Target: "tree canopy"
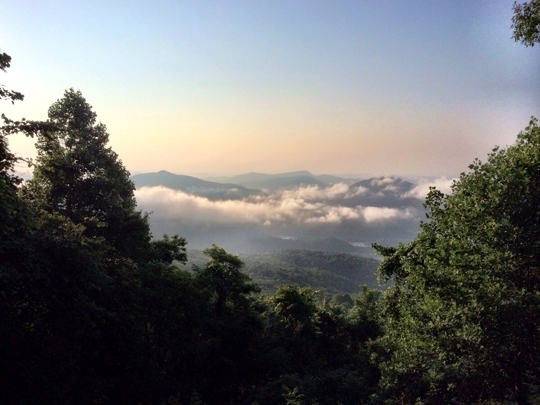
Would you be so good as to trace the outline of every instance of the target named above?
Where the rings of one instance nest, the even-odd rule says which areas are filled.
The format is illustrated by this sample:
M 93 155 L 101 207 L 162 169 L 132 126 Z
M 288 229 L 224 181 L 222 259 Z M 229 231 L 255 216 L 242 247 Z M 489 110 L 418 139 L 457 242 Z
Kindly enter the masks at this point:
M 16 91 L 5 89 L 4 85 L 0 84 L 0 100 L 5 99 L 9 100 L 13 103 L 18 100 L 23 100 L 24 96 L 20 93 Z M 5 53 L 0 52 L 0 70 L 4 72 L 10 67 L 11 61 L 11 56 Z
M 49 109 L 48 115 L 51 128 L 38 133 L 36 146 L 38 154 L 34 169 L 33 177 L 25 186 L 26 196 L 39 208 L 49 212 L 54 212 L 69 218 L 72 222 L 84 226 L 84 235 L 91 239 L 102 238 L 111 255 L 128 257 L 140 262 L 147 251 L 150 240 L 149 228 L 146 217 L 136 210 L 136 203 L 134 197 L 134 186 L 129 177 L 129 173 L 122 164 L 117 155 L 108 145 L 108 135 L 105 125 L 97 122 L 97 116 L 80 92 L 69 88 L 65 93 L 63 98 L 55 102 Z
M 514 2 L 513 8 L 514 14 L 512 19 L 513 37 L 516 41 L 521 41 L 524 45 L 533 47 L 535 43 L 540 42 L 540 0 L 531 0 L 527 3 L 520 3 Z
M 421 231 L 412 242 L 393 248 L 376 247 L 384 257 L 379 269 L 379 277 L 396 283 L 384 294 L 384 336 L 379 340 L 384 386 L 390 390 L 395 400 L 413 404 L 417 397 L 426 403 L 475 403 L 485 401 L 527 403 L 538 396 L 536 383 L 540 378 L 540 299 L 540 155 L 540 129 L 534 117 L 527 128 L 519 134 L 516 144 L 505 149 L 495 148 L 485 163 L 477 160 L 470 166 L 471 172 L 462 175 L 453 185 L 451 195 L 445 195 L 435 189 L 431 190 L 426 200 L 428 220 L 421 225 Z

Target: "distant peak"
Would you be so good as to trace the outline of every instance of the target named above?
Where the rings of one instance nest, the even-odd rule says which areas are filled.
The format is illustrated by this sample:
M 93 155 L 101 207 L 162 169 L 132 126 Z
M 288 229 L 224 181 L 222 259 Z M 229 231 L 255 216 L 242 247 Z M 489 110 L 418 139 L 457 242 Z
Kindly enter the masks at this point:
M 299 170 L 301 171 L 296 171 L 281 173 L 275 175 L 273 176 L 286 177 L 298 177 L 303 176 L 314 177 L 313 174 L 306 170 Z

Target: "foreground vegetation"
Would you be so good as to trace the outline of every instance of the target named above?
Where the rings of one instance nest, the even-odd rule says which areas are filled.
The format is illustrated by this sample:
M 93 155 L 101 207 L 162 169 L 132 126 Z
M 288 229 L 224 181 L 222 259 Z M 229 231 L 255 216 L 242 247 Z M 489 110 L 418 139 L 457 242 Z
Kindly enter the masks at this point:
M 215 245 L 205 250 L 206 263 L 186 272 L 173 263 L 186 263 L 186 241 L 178 236 L 152 239 L 146 214 L 137 211 L 131 181 L 116 154 L 107 145 L 108 133 L 79 91 L 69 90 L 50 109 L 48 122 L 12 121 L 5 117 L 0 132 L 0 371 L 0 404 L 359 404 L 363 403 L 428 404 L 455 403 L 523 404 L 540 403 L 540 127 L 534 117 L 512 147 L 493 150 L 486 163 L 475 161 L 453 186 L 453 194 L 446 196 L 433 188 L 425 201 L 428 217 L 414 241 L 394 248 L 375 246 L 384 258 L 378 270 L 380 279 L 393 281 L 383 294 L 364 286 L 354 299 L 344 295 L 333 300 L 316 300 L 313 289 L 284 285 L 271 294 L 264 295 L 243 271 L 244 261 Z M 38 153 L 33 179 L 25 183 L 13 173 L 14 164 L 22 159 L 10 153 L 7 138 L 16 132 L 36 137 Z M 515 37 L 530 46 L 538 41 L 538 2 L 532 0 L 526 7 L 515 5 Z M 0 98 L 12 102 L 24 99 L 21 93 L 0 87 Z M 10 56 L 0 53 L 0 69 L 9 68 Z M 307 254 L 293 259 L 309 267 L 313 258 Z M 324 265 L 339 275 L 340 268 L 328 260 Z

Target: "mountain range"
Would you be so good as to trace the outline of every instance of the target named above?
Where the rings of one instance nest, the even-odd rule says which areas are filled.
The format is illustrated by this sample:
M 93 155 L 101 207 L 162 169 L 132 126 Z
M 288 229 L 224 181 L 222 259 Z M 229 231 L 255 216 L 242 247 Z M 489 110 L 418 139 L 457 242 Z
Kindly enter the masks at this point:
M 258 189 L 268 189 L 273 190 L 278 188 L 305 185 L 311 185 L 326 186 L 340 183 L 349 184 L 355 183 L 359 179 L 350 178 L 346 178 L 324 174 L 315 176 L 307 170 L 298 171 L 275 174 L 268 174 L 253 172 L 238 175 L 230 177 L 214 177 L 206 178 L 206 180 L 222 183 L 229 183 L 238 184 L 246 187 Z
M 366 190 L 365 195 L 369 194 L 373 197 L 383 198 L 395 195 L 402 195 L 414 188 L 414 184 L 396 177 L 377 177 L 361 180 L 322 174 L 315 176 L 308 171 L 299 171 L 276 174 L 266 174 L 253 172 L 230 177 L 212 177 L 204 179 L 190 176 L 175 174 L 162 170 L 157 172 L 139 174 L 131 176 L 136 188 L 161 186 L 175 190 L 179 190 L 194 195 L 206 197 L 210 199 L 240 199 L 265 192 L 298 187 L 314 186 L 325 188 L 337 184 L 347 184 L 351 190 Z

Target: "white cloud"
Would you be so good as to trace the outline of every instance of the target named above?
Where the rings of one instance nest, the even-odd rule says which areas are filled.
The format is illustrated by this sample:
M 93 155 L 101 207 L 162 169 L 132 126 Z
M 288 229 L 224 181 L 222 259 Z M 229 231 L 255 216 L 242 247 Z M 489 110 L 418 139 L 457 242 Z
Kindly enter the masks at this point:
M 379 186 L 391 184 L 395 182 L 395 178 L 391 177 L 383 177 L 379 178 L 376 178 L 371 180 L 370 182 L 372 185 Z
M 159 187 L 144 187 L 135 191 L 135 195 L 139 208 L 145 211 L 153 212 L 153 218 L 163 220 L 184 218 L 188 220 L 198 220 L 211 223 L 257 223 L 266 218 L 266 213 L 262 205 L 246 202 L 233 200 L 217 201 L 211 201 L 206 198 L 190 195 L 180 191 L 172 190 L 161 186 Z
M 286 198 L 299 199 L 307 201 L 330 200 L 342 199 L 349 193 L 349 186 L 343 183 L 339 183 L 331 186 L 332 187 L 320 188 L 319 186 L 315 185 L 300 187 L 290 190 L 283 190 L 280 198 Z
M 403 197 L 411 197 L 420 199 L 424 200 L 428 193 L 430 187 L 436 187 L 440 191 L 446 194 L 450 194 L 452 192 L 451 187 L 456 178 L 441 177 L 433 180 L 423 179 L 425 180 L 420 180 L 416 186 L 408 192 L 403 195 Z
M 152 217 L 158 220 L 173 220 L 182 219 L 187 221 L 200 222 L 211 224 L 256 224 L 268 226 L 278 224 L 337 224 L 354 221 L 361 223 L 375 223 L 413 217 L 414 209 L 402 209 L 383 207 L 361 206 L 347 207 L 339 203 L 342 199 L 350 197 L 349 188 L 346 184 L 337 184 L 331 187 L 322 189 L 315 186 L 304 187 L 293 190 L 284 191 L 279 194 L 255 197 L 245 200 L 225 200 L 211 201 L 206 198 L 192 195 L 163 187 L 146 187 L 136 190 L 135 195 L 138 203 L 138 207 L 144 211 L 153 212 Z
M 383 207 L 376 207 L 371 206 L 363 208 L 363 214 L 365 219 L 367 223 L 386 221 L 396 219 L 411 218 L 414 214 L 414 210 L 410 208 L 402 209 Z

